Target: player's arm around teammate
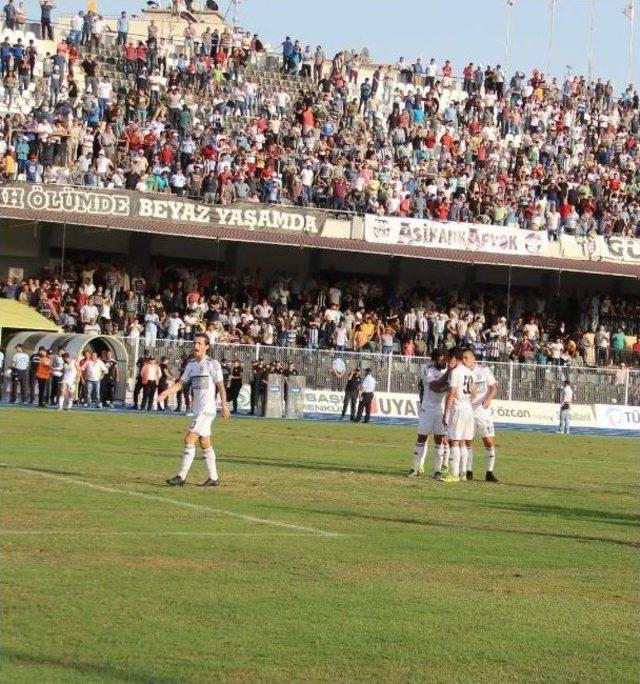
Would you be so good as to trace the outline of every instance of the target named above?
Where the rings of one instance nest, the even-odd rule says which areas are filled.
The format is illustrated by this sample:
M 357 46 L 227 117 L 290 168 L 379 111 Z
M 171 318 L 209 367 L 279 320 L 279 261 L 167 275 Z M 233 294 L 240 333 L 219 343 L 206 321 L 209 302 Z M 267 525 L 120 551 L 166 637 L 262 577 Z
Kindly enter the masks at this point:
M 445 351 L 436 349 L 432 354 L 432 364 L 422 367 L 421 372 L 420 385 L 422 389 L 420 396 L 420 405 L 418 425 L 418 434 L 412 455 L 412 465 L 408 477 L 417 479 L 424 471 L 424 463 L 426 459 L 429 434 L 434 434 L 435 453 L 434 458 L 434 479 L 441 479 L 441 473 L 444 456 L 444 447 L 446 440 L 445 430 L 442 421 L 442 417 L 445 395 L 448 384 L 449 371 Z
M 474 419 L 472 403 L 475 394 L 473 378 L 471 369 L 472 361 L 472 354 L 458 350 L 454 353 L 457 363 L 452 359 L 450 363 L 455 365 L 451 371 L 442 422 L 447 431 L 450 445 L 450 473 L 441 479 L 445 482 L 457 482 L 466 480 L 467 456 L 467 444 L 473 441 L 474 431 Z

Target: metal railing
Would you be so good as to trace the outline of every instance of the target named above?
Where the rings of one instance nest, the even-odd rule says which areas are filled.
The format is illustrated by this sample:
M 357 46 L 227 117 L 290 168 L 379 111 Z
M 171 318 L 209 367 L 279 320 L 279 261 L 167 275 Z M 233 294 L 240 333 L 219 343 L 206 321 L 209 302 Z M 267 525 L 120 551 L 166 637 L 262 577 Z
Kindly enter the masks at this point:
M 250 382 L 252 363 L 262 357 L 267 364 L 273 361 L 294 364 L 299 374 L 305 377 L 307 389 L 344 390 L 348 373 L 352 368 L 371 368 L 379 391 L 394 393 L 417 393 L 421 367 L 429 362 L 428 358 L 381 354 L 373 352 L 353 352 L 282 347 L 267 345 L 213 344 L 211 354 L 214 358 L 232 360 L 239 359 L 243 366 L 244 382 Z M 564 382 L 569 379 L 574 390 L 574 403 L 579 404 L 610 404 L 640 406 L 640 370 L 571 366 L 541 365 L 499 361 L 485 361 L 491 368 L 496 378 L 498 387 L 497 399 L 541 403 L 558 403 Z M 135 381 L 136 363 L 147 347 L 158 359 L 166 356 L 176 374 L 184 357 L 191 354 L 192 341 L 159 339 L 147 346 L 143 338 L 123 338 L 129 356 L 128 379 L 131 384 Z M 336 359 L 341 359 L 347 370 L 340 378 L 335 371 Z

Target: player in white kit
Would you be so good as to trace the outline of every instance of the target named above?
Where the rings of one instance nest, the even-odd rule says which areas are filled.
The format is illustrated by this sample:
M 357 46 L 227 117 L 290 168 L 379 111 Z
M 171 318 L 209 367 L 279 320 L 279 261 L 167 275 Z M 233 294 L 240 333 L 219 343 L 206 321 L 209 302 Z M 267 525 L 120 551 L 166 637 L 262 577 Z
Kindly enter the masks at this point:
M 449 373 L 446 354 L 444 350 L 435 349 L 432 355 L 433 363 L 422 366 L 420 376 L 423 392 L 419 415 L 417 440 L 412 455 L 412 465 L 408 477 L 417 479 L 424 471 L 424 467 L 427 451 L 428 436 L 433 433 L 435 446 L 434 465 L 434 479 L 441 479 L 446 437 L 446 430 L 443 425 L 442 420 Z
M 450 447 L 449 474 L 442 478 L 442 482 L 458 482 L 466 480 L 467 445 L 472 444 L 474 435 L 474 418 L 472 402 L 475 397 L 473 375 L 470 366 L 473 362 L 472 353 L 467 350 L 461 352 L 457 350 L 454 355 L 457 362 L 450 372 L 443 419 L 443 424 L 446 428 Z
M 211 425 L 216 413 L 216 387 L 220 396 L 222 417 L 228 420 L 230 413 L 227 405 L 221 364 L 208 356 L 209 341 L 205 334 L 197 334 L 194 339 L 194 357 L 186 366 L 179 381 L 158 395 L 158 404 L 182 389 L 184 384 L 189 383 L 193 397 L 192 409 L 193 413 L 193 421 L 186 435 L 181 468 L 178 474 L 166 482 L 173 486 L 183 486 L 194 459 L 197 442 L 201 446 L 209 477 L 201 486 L 216 486 L 220 484 L 216 463 L 216 456 L 211 444 Z
M 492 371 L 488 366 L 478 364 L 473 354 L 473 363 L 471 367 L 474 379 L 474 384 L 477 394 L 472 403 L 474 411 L 475 426 L 476 434 L 482 438 L 485 447 L 486 463 L 486 470 L 485 481 L 497 483 L 499 480 L 494 476 L 495 456 L 495 432 L 492 414 L 491 404 L 497 393 L 497 383 Z M 468 450 L 467 469 L 467 480 L 473 479 L 473 446 L 469 446 Z
M 78 369 L 78 365 L 74 358 L 73 360 L 68 352 L 62 353 L 63 366 L 58 399 L 58 410 L 67 410 L 72 409 L 76 386 L 79 374 Z

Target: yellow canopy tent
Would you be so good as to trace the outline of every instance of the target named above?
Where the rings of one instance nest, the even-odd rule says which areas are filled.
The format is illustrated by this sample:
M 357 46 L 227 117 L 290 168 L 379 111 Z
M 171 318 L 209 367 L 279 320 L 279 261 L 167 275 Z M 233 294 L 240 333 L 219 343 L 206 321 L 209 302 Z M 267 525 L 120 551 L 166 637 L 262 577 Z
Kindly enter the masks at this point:
M 61 332 L 61 328 L 56 325 L 33 308 L 15 300 L 4 299 L 0 299 L 0 340 L 2 340 L 3 333 L 10 332 L 27 331 L 31 330 L 36 331 Z

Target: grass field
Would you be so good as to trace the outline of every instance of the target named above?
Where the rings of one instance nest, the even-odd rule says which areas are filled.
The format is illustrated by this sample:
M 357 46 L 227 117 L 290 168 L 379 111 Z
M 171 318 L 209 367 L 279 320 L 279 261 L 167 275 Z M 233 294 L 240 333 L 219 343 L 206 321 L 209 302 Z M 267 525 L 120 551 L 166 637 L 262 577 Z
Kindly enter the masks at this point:
M 415 682 L 637 682 L 639 673 L 638 601 L 639 447 L 634 440 L 511 432 L 499 434 L 497 473 L 504 483 L 493 485 L 479 481 L 452 485 L 406 479 L 414 428 L 237 420 L 215 423 L 215 441 L 224 485 L 216 489 L 168 488 L 163 479 L 176 473 L 185 418 L 97 413 L 64 413 L 0 410 L 1 510 L 2 546 L 2 681 L 7 682 Z M 192 484 L 206 477 L 200 458 L 192 470 Z M 483 475 L 484 453 L 476 447 L 476 475 Z

